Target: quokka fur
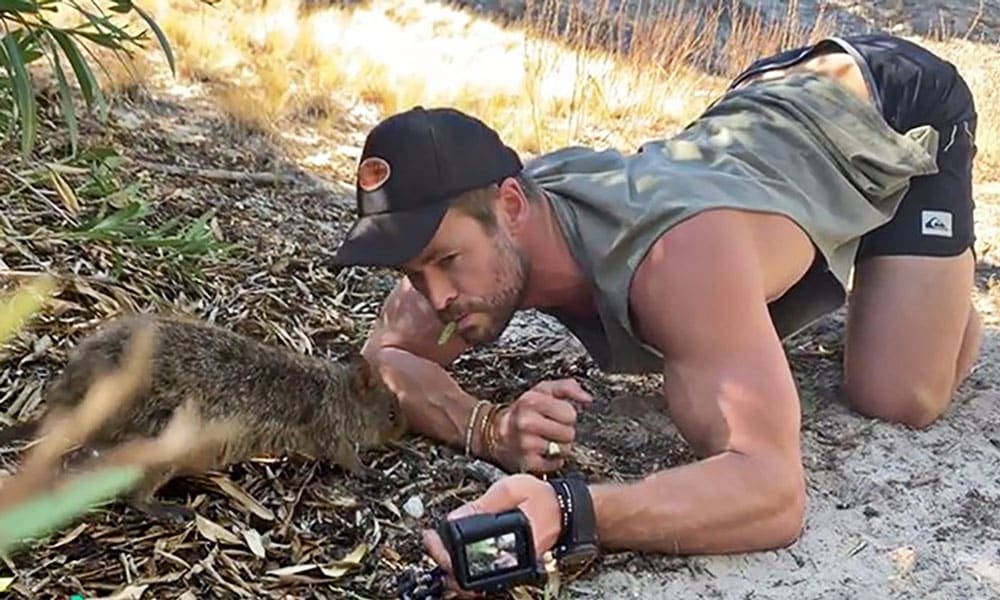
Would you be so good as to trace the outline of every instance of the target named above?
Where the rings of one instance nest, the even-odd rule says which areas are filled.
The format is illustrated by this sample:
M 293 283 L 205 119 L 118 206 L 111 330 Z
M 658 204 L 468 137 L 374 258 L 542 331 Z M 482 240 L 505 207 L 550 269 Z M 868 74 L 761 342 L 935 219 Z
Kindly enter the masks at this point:
M 207 322 L 180 316 L 127 315 L 108 321 L 72 349 L 64 370 L 44 391 L 47 415 L 75 407 L 96 381 L 121 367 L 129 342 L 141 328 L 151 327 L 154 341 L 148 380 L 122 410 L 101 425 L 87 441 L 87 447 L 97 452 L 138 437 L 157 437 L 180 408 L 188 412 L 199 427 L 215 428 L 223 433 L 182 460 L 153 473 L 131 494 L 131 505 L 157 516 L 181 517 L 163 511 L 178 511 L 151 499 L 157 490 L 177 475 L 198 473 L 261 456 L 303 455 L 320 459 L 330 459 L 356 475 L 362 469 L 357 453 L 399 438 L 406 429 L 397 398 L 363 357 L 356 355 L 341 361 L 313 357 L 265 343 Z M 0 433 L 0 444 L 37 433 L 44 416 Z

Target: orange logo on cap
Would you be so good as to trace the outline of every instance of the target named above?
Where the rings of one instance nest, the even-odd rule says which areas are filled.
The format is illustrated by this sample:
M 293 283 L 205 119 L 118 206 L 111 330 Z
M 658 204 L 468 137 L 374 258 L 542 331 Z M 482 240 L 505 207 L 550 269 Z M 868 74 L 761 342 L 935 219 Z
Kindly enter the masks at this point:
M 361 162 L 358 168 L 358 184 L 365 192 L 371 192 L 379 188 L 388 180 L 390 173 L 390 166 L 384 159 L 373 156 L 365 159 Z

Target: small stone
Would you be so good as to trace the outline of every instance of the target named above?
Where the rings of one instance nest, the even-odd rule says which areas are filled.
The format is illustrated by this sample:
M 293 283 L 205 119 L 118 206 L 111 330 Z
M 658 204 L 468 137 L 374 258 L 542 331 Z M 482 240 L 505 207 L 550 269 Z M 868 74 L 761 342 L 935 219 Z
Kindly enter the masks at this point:
M 411 496 L 404 504 L 402 508 L 411 517 L 418 519 L 422 517 L 424 513 L 424 506 L 419 496 Z

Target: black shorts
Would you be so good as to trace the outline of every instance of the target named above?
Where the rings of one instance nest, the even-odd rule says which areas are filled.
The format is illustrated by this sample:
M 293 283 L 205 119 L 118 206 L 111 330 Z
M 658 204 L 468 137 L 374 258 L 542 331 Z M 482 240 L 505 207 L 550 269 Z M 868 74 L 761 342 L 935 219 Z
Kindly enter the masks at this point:
M 768 69 L 784 68 L 820 53 L 831 52 L 847 52 L 858 61 L 883 116 L 892 128 L 902 133 L 922 125 L 930 125 L 938 131 L 940 140 L 937 157 L 938 173 L 914 178 L 893 219 L 862 237 L 857 260 L 883 255 L 955 256 L 974 246 L 975 240 L 972 170 L 976 149 L 975 139 L 977 115 L 971 90 L 952 64 L 911 42 L 883 33 L 827 38 L 813 45 L 788 50 L 756 61 L 733 80 L 732 87 L 749 76 Z

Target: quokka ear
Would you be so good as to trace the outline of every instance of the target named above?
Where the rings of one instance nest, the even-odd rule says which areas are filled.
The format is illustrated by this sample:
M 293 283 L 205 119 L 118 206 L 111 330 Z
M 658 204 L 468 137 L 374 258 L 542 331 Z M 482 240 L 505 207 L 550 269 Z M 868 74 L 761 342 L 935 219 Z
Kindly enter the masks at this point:
M 358 353 L 353 355 L 349 358 L 351 366 L 355 373 L 354 381 L 356 389 L 361 392 L 369 390 L 377 386 L 380 376 L 375 367 L 368 362 L 362 354 Z

